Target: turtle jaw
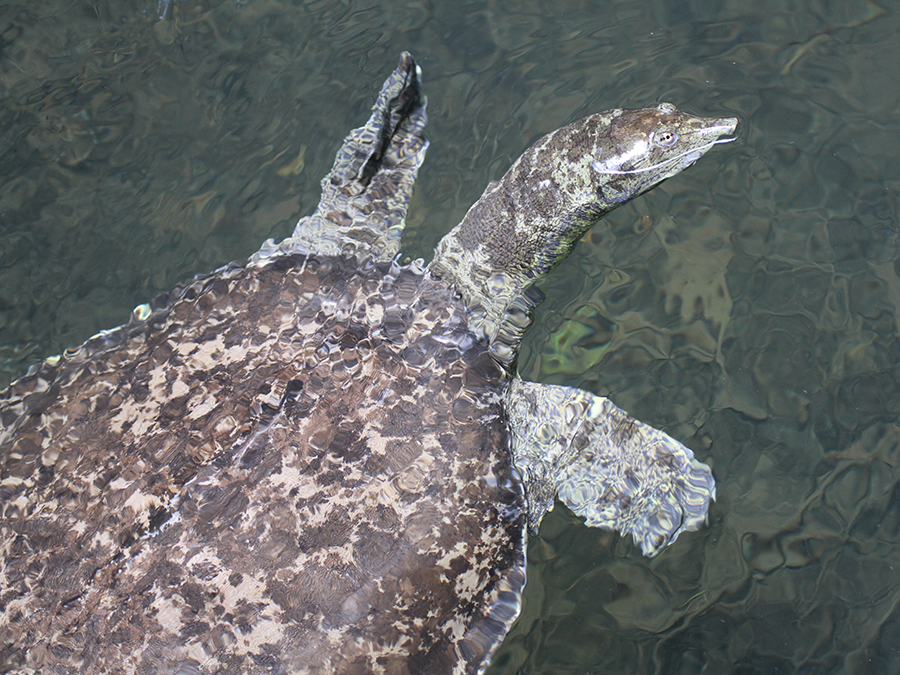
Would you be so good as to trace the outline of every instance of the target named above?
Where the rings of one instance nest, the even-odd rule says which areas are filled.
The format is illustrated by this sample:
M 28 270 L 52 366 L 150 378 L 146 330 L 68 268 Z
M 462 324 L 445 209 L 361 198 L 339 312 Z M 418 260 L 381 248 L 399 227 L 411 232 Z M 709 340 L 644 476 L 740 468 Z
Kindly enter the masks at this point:
M 696 163 L 713 145 L 734 142 L 737 137 L 723 138 L 727 135 L 734 134 L 738 123 L 737 118 L 712 118 L 704 120 L 708 125 L 694 132 L 698 139 L 707 139 L 700 147 L 686 154 L 677 164 L 676 173 Z
M 709 132 L 711 137 L 714 133 L 719 141 L 720 142 L 729 142 L 736 139 L 721 139 L 721 136 L 728 134 L 734 134 L 738 124 L 738 119 L 734 117 L 729 117 L 727 118 L 714 118 L 711 120 L 715 123 L 710 127 Z
M 725 117 L 721 118 L 695 118 L 707 123 L 696 132 L 703 136 L 713 143 L 728 142 L 735 140 L 734 138 L 725 139 L 721 138 L 726 135 L 734 134 L 738 124 L 738 119 L 733 117 Z

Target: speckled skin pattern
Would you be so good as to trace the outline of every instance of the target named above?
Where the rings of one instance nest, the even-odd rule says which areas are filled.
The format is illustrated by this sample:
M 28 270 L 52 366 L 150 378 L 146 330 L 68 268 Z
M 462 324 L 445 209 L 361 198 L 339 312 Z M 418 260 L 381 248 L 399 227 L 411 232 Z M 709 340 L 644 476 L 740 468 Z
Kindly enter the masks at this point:
M 500 181 L 493 182 L 466 215 L 461 223 L 439 242 L 430 268 L 456 286 L 473 310 L 472 326 L 493 341 L 509 342 L 502 333 L 509 328 L 509 309 L 519 303 L 527 289 L 564 259 L 583 236 L 603 215 L 695 163 L 722 135 L 733 132 L 738 122 L 733 118 L 699 118 L 681 112 L 666 102 L 654 108 L 638 110 L 617 109 L 592 115 L 545 135 L 518 158 Z M 495 354 L 502 359 L 514 360 L 513 344 L 495 347 Z
M 612 110 L 590 116 L 545 135 L 521 155 L 500 181 L 492 183 L 459 224 L 439 242 L 430 269 L 457 287 L 470 309 L 469 326 L 490 345 L 491 354 L 512 372 L 522 336 L 530 323 L 531 310 L 542 299 L 533 288 L 534 282 L 551 271 L 603 215 L 695 163 L 722 135 L 734 132 L 738 120 L 731 118 L 708 119 L 687 115 L 666 102 L 652 109 Z M 701 527 L 716 489 L 709 467 L 695 459 L 691 450 L 666 434 L 637 421 L 604 398 L 577 389 L 529 383 L 513 378 L 505 396 L 512 434 L 511 451 L 526 488 L 529 526 L 533 534 L 557 496 L 589 525 L 630 533 L 646 555 L 654 555 L 683 532 Z
M 575 199 L 567 216 L 549 218 L 543 203 L 509 205 L 509 198 L 535 201 L 538 188 L 520 184 L 547 162 L 558 164 L 561 191 L 578 153 L 560 154 L 552 135 L 537 144 L 551 155 L 529 152 L 442 243 L 434 265 L 393 263 L 414 178 L 425 154 L 424 110 L 415 63 L 406 53 L 382 90 L 368 124 L 349 135 L 324 183 L 321 206 L 282 243 L 268 242 L 246 262 L 233 263 L 136 309 L 131 322 L 45 363 L 0 393 L 0 672 L 185 675 L 234 673 L 355 674 L 480 673 L 520 611 L 527 520 L 535 531 L 556 492 L 592 525 L 623 528 L 650 553 L 701 522 L 713 490 L 710 473 L 686 448 L 585 391 L 522 382 L 513 376 L 518 345 L 538 297 L 528 283 L 553 267 L 579 236 L 556 232 L 561 221 L 577 229 L 600 212 Z M 604 184 L 624 183 L 612 173 L 644 161 L 628 148 L 587 162 Z M 639 191 L 671 174 L 653 165 Z M 505 268 L 501 241 L 522 236 Z M 589 122 L 594 127 L 625 115 L 619 111 Z M 524 229 L 530 207 L 538 240 Z

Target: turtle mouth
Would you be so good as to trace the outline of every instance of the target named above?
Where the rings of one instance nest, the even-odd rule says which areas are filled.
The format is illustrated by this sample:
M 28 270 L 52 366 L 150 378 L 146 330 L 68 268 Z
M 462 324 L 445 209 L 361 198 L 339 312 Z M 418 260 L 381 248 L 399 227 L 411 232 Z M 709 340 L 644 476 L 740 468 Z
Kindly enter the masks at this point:
M 674 164 L 681 169 L 691 166 L 712 147 L 717 144 L 728 143 L 735 141 L 736 137 L 728 138 L 715 138 L 695 148 L 688 150 L 683 153 L 670 157 L 650 166 L 632 169 L 618 169 L 612 168 L 600 161 L 593 161 L 592 167 L 596 173 L 606 175 L 629 175 L 661 170 Z M 722 133 L 733 133 L 737 123 L 735 119 L 729 130 L 724 125 Z M 704 134 L 718 130 L 714 127 L 702 130 Z
M 709 123 L 701 128 L 687 132 L 690 134 L 709 139 L 707 142 L 686 152 L 684 156 L 698 153 L 697 158 L 708 151 L 713 145 L 734 142 L 738 137 L 731 134 L 735 133 L 738 123 L 738 119 L 733 117 L 729 118 L 716 118 L 704 120 Z M 670 160 L 675 160 L 679 157 L 674 157 Z M 725 137 L 727 135 L 733 136 Z
M 713 145 L 728 143 L 738 140 L 736 136 L 724 138 L 720 137 L 712 140 L 703 145 L 680 156 L 674 157 L 664 161 L 657 165 L 657 167 L 665 166 L 668 163 L 676 161 L 681 168 L 686 168 L 697 162 Z M 733 133 L 736 123 L 730 130 L 722 133 Z M 641 169 L 640 171 L 644 171 L 648 169 Z
M 734 134 L 738 124 L 738 119 L 733 117 L 728 118 L 716 118 L 712 120 L 712 124 L 703 130 L 704 135 L 720 137 L 727 134 Z M 729 142 L 736 139 L 735 138 L 720 140 L 717 142 Z

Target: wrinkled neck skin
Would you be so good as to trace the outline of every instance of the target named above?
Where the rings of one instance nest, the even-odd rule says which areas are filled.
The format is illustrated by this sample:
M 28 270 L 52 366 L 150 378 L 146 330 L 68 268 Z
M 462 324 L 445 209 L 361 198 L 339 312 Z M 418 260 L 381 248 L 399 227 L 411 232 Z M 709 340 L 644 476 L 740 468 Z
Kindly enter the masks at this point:
M 645 110 L 614 110 L 593 115 L 544 136 L 515 162 L 500 182 L 492 183 L 468 212 L 462 222 L 440 241 L 429 270 L 456 286 L 471 311 L 469 326 L 489 342 L 494 358 L 511 369 L 522 334 L 529 325 L 531 312 L 541 296 L 528 289 L 561 262 L 601 216 L 696 162 L 724 134 L 733 133 L 738 120 L 731 118 L 708 119 L 683 114 L 667 103 Z

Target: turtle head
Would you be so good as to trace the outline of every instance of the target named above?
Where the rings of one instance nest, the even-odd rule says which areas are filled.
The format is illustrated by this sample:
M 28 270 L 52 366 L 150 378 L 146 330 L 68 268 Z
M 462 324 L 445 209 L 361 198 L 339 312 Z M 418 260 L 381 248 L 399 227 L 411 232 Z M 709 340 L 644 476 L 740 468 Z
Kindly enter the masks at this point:
M 734 118 L 701 118 L 682 113 L 671 103 L 662 103 L 654 108 L 635 110 L 615 110 L 588 117 L 570 126 L 572 134 L 584 133 L 593 137 L 589 160 L 592 186 L 597 200 L 588 197 L 589 202 L 594 201 L 602 215 L 616 206 L 637 196 L 693 164 L 714 145 L 735 139 L 722 137 L 735 131 L 738 120 Z
M 601 216 L 693 164 L 715 144 L 732 140 L 720 138 L 735 131 L 736 118 L 701 118 L 682 113 L 673 104 L 663 103 L 654 108 L 638 110 L 618 109 L 592 115 L 544 136 L 520 156 L 500 181 L 491 184 L 458 226 L 440 241 L 430 268 L 457 288 L 474 312 L 479 328 L 492 343 L 521 311 L 509 312 L 519 305 L 528 287 L 563 260 L 587 231 Z M 517 323 L 509 340 L 508 359 L 513 359 L 521 329 Z
M 570 253 L 575 244 L 596 221 L 610 211 L 645 192 L 691 165 L 716 144 L 735 140 L 723 136 L 733 133 L 737 125 L 736 118 L 704 118 L 685 114 L 668 102 L 653 108 L 633 110 L 617 109 L 589 116 L 544 136 L 520 157 L 500 183 L 509 195 L 515 195 L 512 209 L 507 209 L 516 225 L 515 232 L 520 239 L 524 232 L 530 242 L 527 261 L 508 259 L 506 263 L 527 267 L 536 277 L 545 274 Z

